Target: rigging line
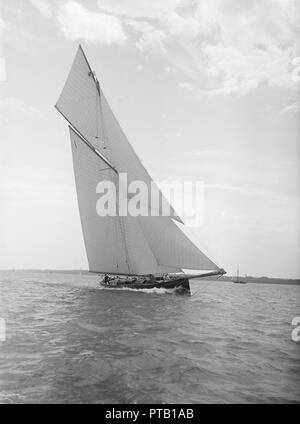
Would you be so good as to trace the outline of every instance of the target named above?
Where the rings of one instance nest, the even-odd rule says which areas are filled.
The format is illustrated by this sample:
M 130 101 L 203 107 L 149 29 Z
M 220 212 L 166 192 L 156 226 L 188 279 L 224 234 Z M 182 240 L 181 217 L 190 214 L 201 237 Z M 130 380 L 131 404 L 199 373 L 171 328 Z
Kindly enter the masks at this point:
M 82 140 L 90 149 L 108 165 L 117 175 L 118 173 L 118 172 L 116 168 L 111 164 L 109 160 L 96 149 L 95 148 L 82 134 L 70 121 L 59 109 L 57 105 L 55 105 L 55 107 L 58 111 L 66 120 L 69 124 L 69 128 L 71 128 Z
M 121 232 L 123 237 L 123 241 L 125 249 L 126 262 L 127 264 L 129 273 L 133 272 L 132 271 L 131 263 L 130 260 L 129 256 L 129 252 L 126 239 L 125 228 L 124 221 L 124 217 L 122 217 L 122 216 L 118 218 L 120 218 L 121 226 Z
M 99 105 L 100 107 L 99 113 L 102 119 L 103 139 L 103 148 L 105 151 L 106 147 L 106 138 L 104 124 L 104 119 L 102 107 L 102 98 L 103 94 L 100 85 L 100 83 L 96 75 L 95 71 L 93 71 L 89 63 L 81 45 L 79 45 L 80 50 L 81 50 L 87 65 L 89 69 L 89 73 L 88 74 L 93 80 L 95 84 L 98 94 L 96 98 L 96 116 L 97 134 L 97 138 L 99 141 L 99 123 L 97 118 L 98 116 L 98 109 Z M 98 102 L 99 100 L 99 104 L 98 106 Z
M 155 260 L 156 260 L 158 268 L 159 266 L 163 266 L 165 265 L 161 264 L 160 263 L 154 251 L 154 250 L 149 242 L 147 238 L 144 230 L 142 226 L 140 221 L 140 217 L 138 215 L 137 217 L 137 221 L 139 225 L 140 229 L 149 248 L 153 255 Z
M 125 255 L 125 259 L 128 269 L 129 273 L 131 273 L 132 269 L 131 270 L 131 265 L 129 256 L 129 252 L 127 244 L 125 230 L 124 221 L 124 217 L 119 215 L 119 193 L 118 188 L 119 184 L 117 184 L 116 194 L 117 196 L 116 200 L 117 204 L 117 216 L 118 220 L 117 221 L 120 225 L 120 231 L 122 239 L 124 245 Z
M 201 290 L 205 289 L 210 283 L 211 285 L 211 282 L 215 281 L 213 280 L 208 280 L 207 284 L 206 284 L 198 289 L 197 291 L 190 295 L 193 296 Z M 218 280 L 223 276 L 221 275 L 219 275 L 217 279 Z
M 102 92 L 100 88 L 99 93 L 99 114 L 101 119 L 102 125 L 102 134 L 103 150 L 104 150 L 108 149 L 111 153 L 111 147 L 110 149 L 109 141 L 107 135 L 105 124 L 103 109 L 102 102 Z M 112 154 L 108 155 L 111 156 L 111 155 Z
M 119 192 L 118 190 L 119 184 L 116 184 L 116 201 L 117 211 L 116 234 L 116 242 L 118 246 L 118 232 L 119 228 L 122 241 L 124 246 L 125 256 L 125 260 L 128 268 L 128 272 L 131 273 L 131 265 L 129 256 L 129 252 L 126 239 L 125 229 L 124 222 L 124 218 L 119 215 Z M 98 97 L 99 103 L 96 104 L 99 105 L 99 115 L 101 119 L 102 125 L 102 132 L 103 150 L 109 148 L 109 141 L 106 132 L 102 103 L 101 89 L 100 89 L 99 82 L 97 86 L 99 95 Z M 117 269 L 118 267 L 118 252 L 117 254 Z
M 95 83 L 95 85 L 99 94 L 100 94 L 100 89 L 99 80 L 97 78 L 95 73 L 92 69 L 90 65 L 83 49 L 81 45 L 82 44 L 79 44 L 79 48 L 81 51 L 88 67 L 89 69 L 89 76 L 92 76 Z
M 96 78 L 94 72 L 92 75 L 96 84 L 98 95 L 96 98 L 97 109 L 96 113 L 97 113 L 96 119 L 97 125 L 97 129 L 98 141 L 99 139 L 99 116 L 102 124 L 102 134 L 103 150 L 107 150 L 105 149 L 109 146 L 108 139 L 106 133 L 103 110 L 102 105 L 102 95 L 100 85 L 98 79 L 94 79 Z M 119 215 L 119 201 L 118 184 L 116 184 L 116 199 L 117 213 L 115 229 L 116 245 L 119 246 L 119 242 L 118 238 L 119 230 L 120 229 L 121 238 L 123 242 L 124 246 L 125 254 L 125 259 L 128 269 L 129 273 L 131 273 L 131 268 L 130 266 L 129 255 L 125 235 L 125 229 L 123 225 L 123 219 Z M 117 269 L 119 265 L 118 261 L 119 259 L 118 248 L 117 246 L 116 253 L 116 263 Z
M 119 224 L 117 216 L 116 217 L 115 221 L 114 219 L 115 224 L 114 229 L 115 227 L 115 231 L 116 249 L 116 260 L 117 270 L 119 266 L 118 260 L 119 262 L 120 253 L 119 255 L 120 249 L 118 237 L 118 226 Z M 114 184 L 115 182 L 115 178 L 113 178 Z M 116 201 L 117 202 L 118 197 L 116 197 Z M 116 203 L 116 207 L 117 207 L 117 203 Z M 117 196 L 117 194 L 115 195 Z
M 101 102 L 101 100 L 97 95 L 96 97 L 96 113 L 95 111 L 96 115 L 95 117 L 96 121 L 96 141 L 98 146 L 99 144 L 99 121 L 98 117 L 99 113 L 98 114 L 99 106 L 99 99 Z

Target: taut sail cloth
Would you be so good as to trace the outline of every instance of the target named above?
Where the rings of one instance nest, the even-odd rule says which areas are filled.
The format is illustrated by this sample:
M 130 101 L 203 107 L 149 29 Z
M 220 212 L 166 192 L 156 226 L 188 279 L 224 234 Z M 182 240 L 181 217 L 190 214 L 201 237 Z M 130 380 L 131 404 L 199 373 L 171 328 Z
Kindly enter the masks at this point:
M 146 216 L 98 216 L 96 205 L 99 198 L 96 189 L 100 181 L 110 181 L 117 186 L 120 173 L 127 173 L 128 183 L 138 180 L 144 182 L 150 190 L 152 180 L 131 146 L 112 112 L 96 78 L 90 67 L 81 47 L 79 47 L 70 72 L 56 107 L 70 124 L 70 131 L 75 179 L 82 227 L 90 271 L 111 274 L 139 275 L 178 272 L 183 269 L 219 271 L 219 267 L 195 246 L 174 222 L 173 219 L 182 222 L 165 198 L 161 197 L 162 201 L 155 212 L 156 216 L 151 216 L 152 208 Z M 170 206 L 170 216 L 163 216 L 162 212 L 166 206 Z M 142 197 L 141 202 L 148 206 L 148 199 Z

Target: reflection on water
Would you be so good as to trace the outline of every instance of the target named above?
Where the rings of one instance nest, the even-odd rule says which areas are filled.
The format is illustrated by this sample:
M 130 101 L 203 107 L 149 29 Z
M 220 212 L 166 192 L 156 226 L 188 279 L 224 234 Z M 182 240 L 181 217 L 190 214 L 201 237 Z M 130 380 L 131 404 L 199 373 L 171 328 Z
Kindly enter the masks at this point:
M 192 281 L 193 297 L 181 297 L 163 293 L 145 293 L 122 290 L 102 290 L 97 287 L 97 277 L 77 274 L 27 273 L 19 272 L 0 272 L 0 316 L 6 320 L 6 342 L 0 342 L 0 403 L 27 403 L 33 402 L 50 403 L 128 403 L 157 402 L 176 403 L 279 402 L 300 402 L 300 344 L 291 340 L 291 322 L 293 317 L 300 314 L 300 287 L 290 286 L 250 284 L 244 286 L 221 282 Z

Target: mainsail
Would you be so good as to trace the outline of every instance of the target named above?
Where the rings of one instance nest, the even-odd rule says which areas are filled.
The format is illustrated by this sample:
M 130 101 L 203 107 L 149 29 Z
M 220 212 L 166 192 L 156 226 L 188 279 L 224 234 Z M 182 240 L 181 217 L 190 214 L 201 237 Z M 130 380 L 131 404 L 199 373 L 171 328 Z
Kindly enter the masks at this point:
M 218 271 L 219 267 L 197 248 L 173 221 L 182 222 L 163 196 L 155 216 L 149 212 L 146 216 L 98 216 L 96 206 L 99 197 L 96 190 L 100 181 L 109 181 L 118 186 L 120 173 L 127 173 L 128 183 L 136 180 L 143 181 L 149 188 L 153 182 L 130 144 L 112 112 L 97 79 L 91 69 L 81 47 L 79 47 L 70 72 L 56 107 L 69 123 L 75 179 L 81 222 L 90 271 L 110 274 L 140 275 L 178 272 L 184 269 Z M 163 216 L 162 212 L 166 206 L 170 206 L 170 216 Z M 141 202 L 148 206 L 147 199 L 142 197 Z

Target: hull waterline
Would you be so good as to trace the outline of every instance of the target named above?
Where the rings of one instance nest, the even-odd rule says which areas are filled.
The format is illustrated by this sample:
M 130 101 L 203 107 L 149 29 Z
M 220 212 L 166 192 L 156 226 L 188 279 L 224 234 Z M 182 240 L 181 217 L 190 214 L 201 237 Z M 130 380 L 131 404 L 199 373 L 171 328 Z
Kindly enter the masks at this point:
M 110 283 L 109 285 L 104 282 L 100 282 L 101 287 L 112 289 L 128 288 L 136 290 L 153 289 L 155 288 L 160 289 L 166 289 L 168 290 L 175 289 L 176 293 L 177 294 L 190 295 L 190 289 L 189 280 L 186 278 L 182 278 L 176 279 L 166 281 L 158 282 L 160 281 L 152 282 L 133 282 L 129 283 L 123 282 L 117 282 L 114 284 Z

